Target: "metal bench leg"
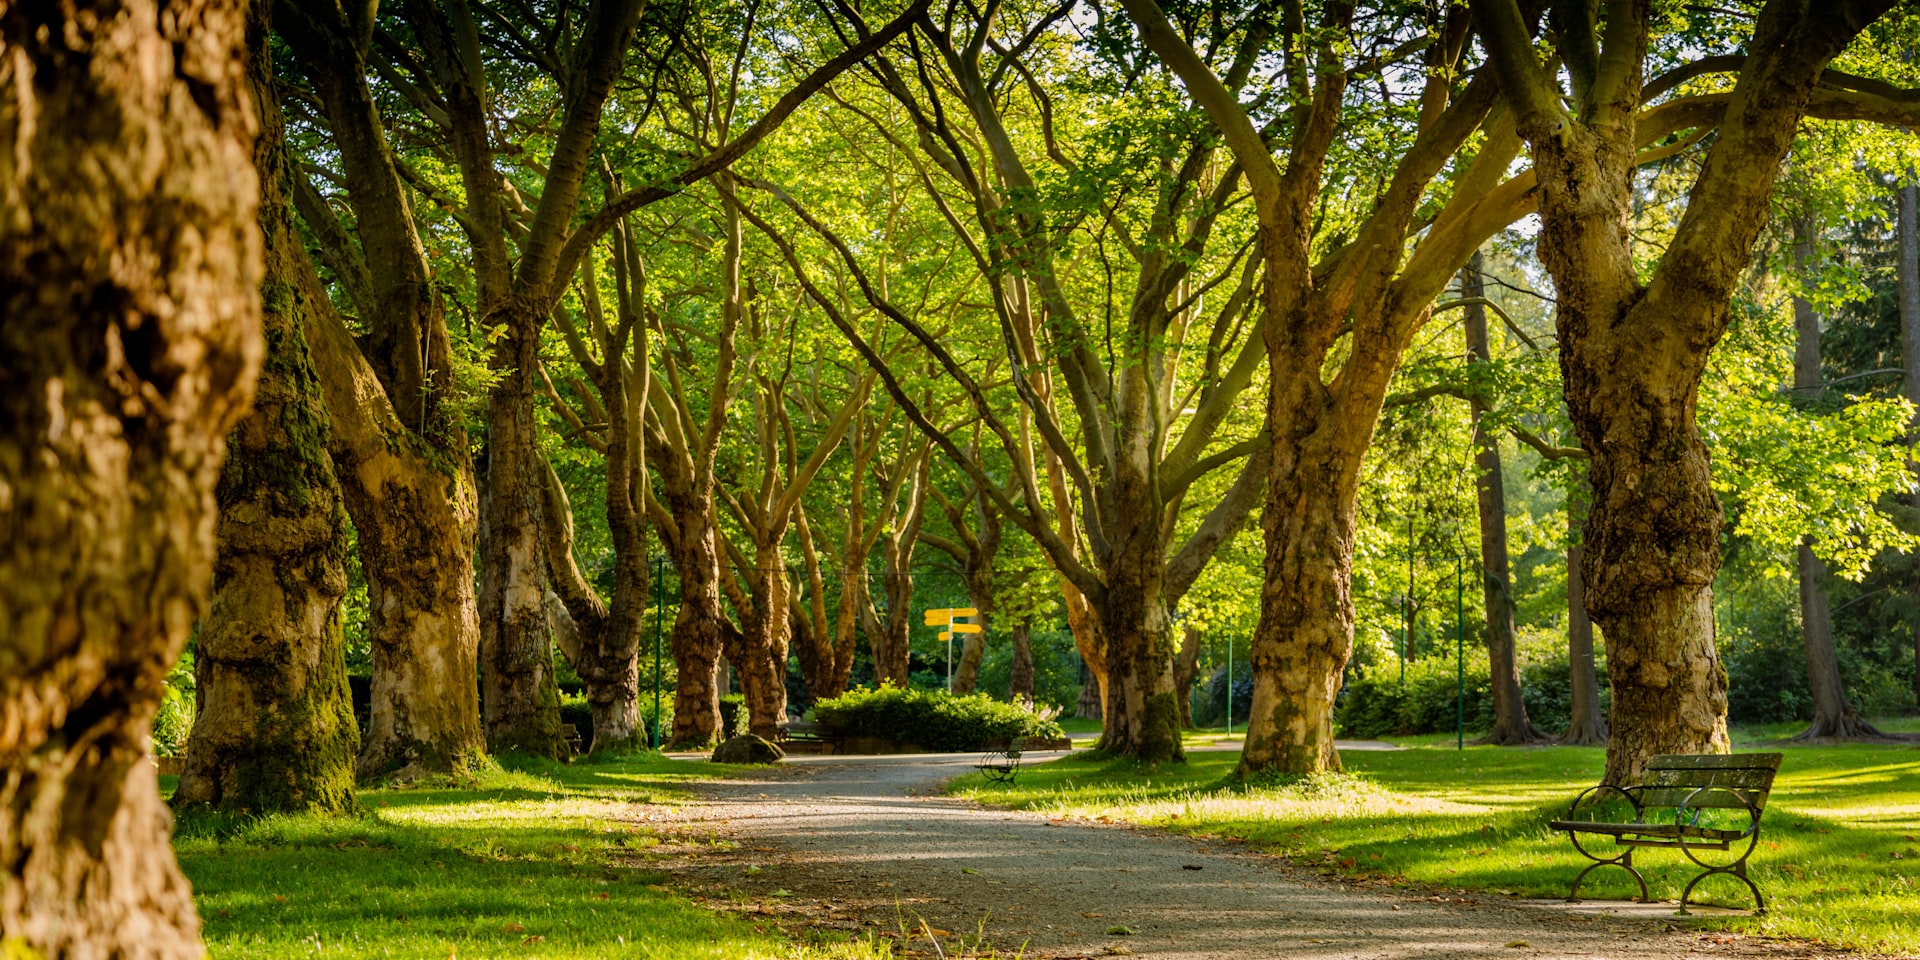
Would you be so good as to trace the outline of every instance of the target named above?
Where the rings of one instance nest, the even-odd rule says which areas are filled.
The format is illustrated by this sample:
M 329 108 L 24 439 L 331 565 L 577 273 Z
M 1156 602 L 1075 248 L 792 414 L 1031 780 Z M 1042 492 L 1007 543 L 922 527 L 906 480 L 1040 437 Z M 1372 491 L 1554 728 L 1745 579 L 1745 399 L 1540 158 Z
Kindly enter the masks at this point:
M 1629 847 L 1619 856 L 1608 859 L 1594 857 L 1576 844 L 1576 848 L 1595 862 L 1581 872 L 1573 883 L 1567 902 L 1574 903 L 1581 902 L 1577 891 L 1588 874 L 1602 866 L 1613 865 L 1626 869 L 1637 881 L 1641 890 L 1640 902 L 1650 902 L 1649 889 L 1643 876 L 1632 864 L 1633 848 Z
M 1763 916 L 1767 913 L 1764 898 L 1757 886 L 1747 875 L 1744 858 L 1731 865 L 1723 867 L 1710 867 L 1692 879 L 1684 890 L 1680 903 L 1679 915 L 1689 915 L 1687 908 L 1692 890 L 1703 880 L 1714 875 L 1731 875 L 1742 881 L 1753 894 L 1756 905 L 1755 916 Z

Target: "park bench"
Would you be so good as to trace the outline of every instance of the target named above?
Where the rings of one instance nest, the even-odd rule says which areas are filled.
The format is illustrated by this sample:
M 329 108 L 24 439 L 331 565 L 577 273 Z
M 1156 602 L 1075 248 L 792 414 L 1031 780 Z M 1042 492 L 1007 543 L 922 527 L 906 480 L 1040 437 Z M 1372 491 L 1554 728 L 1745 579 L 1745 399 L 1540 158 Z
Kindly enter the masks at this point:
M 778 739 L 781 746 L 790 752 L 831 754 L 837 752 L 845 738 L 817 723 L 794 721 L 782 726 Z M 795 750 L 795 745 L 801 749 Z
M 1602 784 L 1584 791 L 1569 808 L 1568 819 L 1551 821 L 1550 828 L 1567 832 L 1576 849 L 1593 862 L 1574 881 L 1567 900 L 1577 903 L 1580 884 L 1590 872 L 1605 865 L 1617 865 L 1629 871 L 1640 885 L 1642 903 L 1650 899 L 1646 880 L 1631 862 L 1636 848 L 1675 847 L 1704 871 L 1689 881 L 1681 897 L 1679 914 L 1685 915 L 1692 890 L 1706 877 L 1727 874 L 1741 880 L 1754 894 L 1757 915 L 1766 913 L 1764 897 L 1745 869 L 1747 860 L 1757 845 L 1762 813 L 1783 754 L 1663 755 L 1649 759 L 1640 783 L 1628 785 Z M 1585 810 L 1590 816 L 1589 801 L 1616 795 L 1632 806 L 1632 821 L 1570 819 Z M 1584 848 L 1581 835 L 1609 836 L 1622 852 L 1605 859 Z M 1701 858 L 1696 851 L 1711 850 L 1730 851 L 1744 842 L 1744 849 L 1729 863 L 1716 865 Z M 1674 815 L 1669 823 L 1662 814 L 1669 809 Z
M 1026 743 L 1025 737 L 1012 738 L 1004 749 L 990 751 L 983 756 L 976 766 L 991 782 L 1012 783 L 1017 776 Z

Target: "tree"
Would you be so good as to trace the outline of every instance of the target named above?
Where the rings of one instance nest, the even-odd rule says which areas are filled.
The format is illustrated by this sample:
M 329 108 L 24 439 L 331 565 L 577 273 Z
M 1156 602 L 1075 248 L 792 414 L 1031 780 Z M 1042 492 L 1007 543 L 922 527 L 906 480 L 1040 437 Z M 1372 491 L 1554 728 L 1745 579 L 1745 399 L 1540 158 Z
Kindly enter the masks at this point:
M 1828 569 L 1809 538 L 1796 545 L 1796 558 L 1803 638 L 1814 710 L 1812 724 L 1795 739 L 1850 738 L 1881 735 L 1879 730 L 1862 718 L 1847 698 L 1834 639 L 1827 589 Z M 1793 298 L 1796 339 L 1793 367 L 1793 388 L 1804 400 L 1818 401 L 1824 387 L 1821 369 L 1821 320 L 1805 295 L 1796 294 Z M 1794 223 L 1793 263 L 1803 280 L 1811 264 L 1813 224 L 1805 218 Z
M 317 126 L 329 137 L 352 228 L 342 222 L 328 199 L 309 183 L 296 181 L 294 203 L 343 299 L 367 331 L 356 339 L 343 317 L 315 303 L 306 332 L 330 417 L 330 452 L 358 538 L 368 588 L 373 675 L 370 714 L 357 765 L 359 776 L 463 771 L 485 754 L 475 681 L 479 632 L 473 565 L 478 503 L 444 303 L 374 94 L 367 81 L 374 8 L 316 0 L 290 0 L 279 8 L 274 30 L 287 40 L 320 108 Z
M 193 662 L 199 703 L 187 751 L 187 765 L 173 798 L 175 806 L 206 804 L 239 814 L 349 810 L 359 735 L 346 679 L 340 600 L 346 591 L 347 516 L 327 450 L 329 422 L 304 333 L 311 312 L 326 303 L 295 227 L 291 199 L 294 175 L 268 52 L 269 3 L 255 3 L 248 9 L 248 92 L 261 121 L 253 159 L 260 176 L 260 222 L 266 255 L 262 299 L 266 353 L 251 412 L 232 432 L 217 494 L 220 509 L 213 593 L 197 637 Z
M 1528 718 L 1522 694 L 1515 638 L 1514 611 L 1508 550 L 1507 511 L 1498 436 L 1484 422 L 1490 403 L 1478 392 L 1470 397 L 1481 558 L 1481 575 L 1494 711 L 1494 728 L 1481 742 L 1504 745 L 1530 742 L 1543 739 Z M 1486 366 L 1492 359 L 1488 330 L 1481 254 L 1476 251 L 1463 274 L 1462 293 L 1467 354 L 1473 364 Z
M 839 98 L 885 144 L 911 160 L 929 219 L 947 230 L 938 256 L 962 252 L 986 306 L 975 321 L 989 339 L 947 346 L 887 292 L 890 264 L 863 257 L 819 215 L 777 183 L 762 182 L 850 273 L 868 303 L 920 344 L 942 375 L 957 384 L 989 441 L 970 452 L 931 420 L 823 289 L 795 240 L 763 215 L 748 214 L 776 242 L 809 295 L 878 370 L 884 387 L 943 456 L 993 499 L 1003 518 L 1039 542 L 1069 587 L 1069 611 L 1080 647 L 1106 694 L 1103 751 L 1152 760 L 1180 758 L 1170 610 L 1222 540 L 1243 522 L 1255 501 L 1264 437 L 1223 428 L 1259 365 L 1245 317 L 1254 286 L 1241 248 L 1226 253 L 1213 244 L 1241 180 L 1235 168 L 1214 162 L 1218 147 L 1206 133 L 1165 121 L 1177 111 L 1141 111 L 1143 139 L 1093 138 L 1085 158 L 1068 157 L 1045 84 L 1031 65 L 1056 48 L 1043 41 L 1071 4 L 1020 16 L 997 5 L 919 21 L 912 60 L 875 59 L 869 74 L 882 102 Z M 1188 528 L 1179 528 L 1195 480 L 1229 468 L 1244 478 Z M 1087 191 L 1126 211 L 1106 218 L 1096 202 L 1047 203 L 1042 177 L 1050 172 L 1091 183 Z M 1018 402 L 1008 417 L 983 385 L 981 354 L 1005 359 Z M 1097 262 L 1076 277 L 1074 251 L 1059 238 L 1076 231 L 1099 250 Z M 986 446 L 1007 459 L 1012 475 L 1004 488 L 987 477 Z M 1099 333 L 1091 318 L 1111 314 L 1111 335 Z M 1092 616 L 1079 620 L 1073 606 L 1082 599 Z M 889 100 L 901 116 L 882 113 Z
M 229 430 L 246 412 L 260 363 L 260 239 L 252 158 L 254 118 L 246 90 L 244 10 L 216 1 L 12 6 L 0 23 L 11 94 L 0 105 L 0 183 L 8 198 L 0 229 L 0 541 L 0 814 L 0 935 L 7 951 L 52 957 L 136 956 L 187 960 L 203 956 L 190 890 L 169 849 L 169 825 L 151 760 L 150 726 L 165 680 L 203 607 L 215 557 L 215 491 Z
M 1539 62 L 1527 22 L 1514 0 L 1480 0 L 1472 7 L 1518 129 L 1532 150 L 1540 193 L 1540 259 L 1555 279 L 1567 402 L 1589 460 L 1593 499 L 1586 523 L 1583 558 L 1587 606 L 1606 634 L 1613 707 L 1606 782 L 1633 782 L 1651 754 L 1726 751 L 1726 679 L 1715 649 L 1710 585 L 1718 565 L 1721 514 L 1693 410 L 1708 355 L 1726 326 L 1731 295 L 1766 217 L 1774 176 L 1828 62 L 1891 3 L 1874 0 L 1823 5 L 1773 0 L 1758 15 L 1733 91 L 1716 101 L 1723 111 L 1682 220 L 1650 279 L 1642 281 L 1629 232 L 1640 106 L 1669 85 L 1646 83 L 1651 3 L 1627 0 L 1600 5 L 1575 3 L 1556 10 L 1555 35 L 1572 81 L 1570 110 Z
M 1216 74 L 1187 38 L 1199 30 L 1175 27 L 1154 0 L 1128 0 L 1123 4 L 1141 40 L 1175 72 L 1213 123 L 1247 177 L 1259 223 L 1261 325 L 1270 373 L 1265 427 L 1275 446 L 1266 466 L 1263 526 L 1267 550 L 1260 623 L 1252 643 L 1254 698 L 1240 771 L 1313 772 L 1340 767 L 1332 736 L 1333 703 L 1353 642 L 1351 579 L 1358 473 L 1395 369 L 1433 300 L 1481 242 L 1514 217 L 1522 196 L 1515 181 L 1501 182 L 1518 145 L 1502 118 L 1491 118 L 1495 89 L 1483 73 L 1462 84 L 1469 23 L 1459 9 L 1421 27 L 1421 42 L 1388 49 L 1354 67 L 1343 60 L 1344 38 L 1356 31 L 1354 6 L 1327 6 L 1310 29 L 1300 9 L 1250 21 L 1237 49 L 1260 50 L 1270 38 L 1283 41 L 1284 107 L 1269 124 L 1256 123 L 1239 91 L 1245 73 Z M 1346 237 L 1317 247 L 1315 229 L 1327 221 L 1318 211 L 1354 73 L 1382 70 L 1416 52 L 1421 59 L 1407 81 L 1421 92 L 1399 111 L 1395 153 L 1376 169 L 1371 208 L 1340 224 Z M 1461 164 L 1437 210 L 1420 210 L 1429 187 L 1477 131 L 1485 133 L 1477 154 Z M 1396 11 L 1372 11 L 1390 26 L 1379 33 L 1392 36 Z M 1231 41 L 1217 33 L 1206 37 L 1214 50 Z M 1416 214 L 1427 229 L 1414 239 Z M 1283 159 L 1271 151 L 1284 142 Z

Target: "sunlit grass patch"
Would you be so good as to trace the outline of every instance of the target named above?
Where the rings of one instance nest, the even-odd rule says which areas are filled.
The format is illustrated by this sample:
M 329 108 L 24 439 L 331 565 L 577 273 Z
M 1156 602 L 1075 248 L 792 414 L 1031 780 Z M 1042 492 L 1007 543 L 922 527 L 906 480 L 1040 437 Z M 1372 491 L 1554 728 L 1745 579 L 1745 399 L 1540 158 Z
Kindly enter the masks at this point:
M 1012 785 L 993 785 L 971 775 L 955 782 L 952 791 L 981 801 L 1069 818 L 1131 822 L 1209 839 L 1240 840 L 1292 858 L 1295 865 L 1373 880 L 1559 898 L 1585 863 L 1562 835 L 1545 827 L 1579 791 L 1599 780 L 1605 754 L 1598 748 L 1454 748 L 1451 742 L 1390 752 L 1346 752 L 1346 775 L 1267 784 L 1237 784 L 1230 777 L 1239 758 L 1236 752 L 1194 752 L 1186 763 L 1150 766 L 1069 758 L 1030 768 Z M 1711 922 L 1737 930 L 1815 938 L 1846 947 L 1898 953 L 1920 952 L 1920 924 L 1911 918 L 1920 871 L 1920 750 L 1906 746 L 1848 745 L 1790 748 L 1770 802 L 1751 872 L 1769 898 L 1769 916 Z M 1636 857 L 1657 899 L 1676 899 L 1697 870 L 1678 851 L 1649 850 Z M 1625 871 L 1603 869 L 1590 876 L 1582 893 L 1596 899 L 1624 899 L 1639 892 Z M 1717 877 L 1695 893 L 1710 902 L 1749 907 L 1743 886 Z
M 196 892 L 210 953 L 214 959 L 316 956 L 485 960 L 496 957 L 847 958 L 888 956 L 886 944 L 822 940 L 808 945 L 779 935 L 779 931 L 697 905 L 665 887 L 666 876 L 647 867 L 639 854 L 660 842 L 644 816 L 686 798 L 685 782 L 732 772 L 712 764 L 639 756 L 608 763 L 565 765 L 525 762 L 425 787 L 362 791 L 360 813 L 349 817 L 181 818 L 175 847 Z

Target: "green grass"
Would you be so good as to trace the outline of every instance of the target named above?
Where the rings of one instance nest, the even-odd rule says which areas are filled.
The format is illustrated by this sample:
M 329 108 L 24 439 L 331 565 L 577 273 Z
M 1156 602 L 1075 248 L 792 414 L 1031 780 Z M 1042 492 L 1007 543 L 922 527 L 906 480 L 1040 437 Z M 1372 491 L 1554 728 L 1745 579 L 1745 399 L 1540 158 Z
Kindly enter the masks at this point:
M 990 785 L 976 774 L 959 779 L 950 791 L 985 802 L 1066 817 L 1118 819 L 1200 837 L 1242 839 L 1322 872 L 1400 883 L 1561 898 L 1585 861 L 1545 825 L 1582 789 L 1597 781 L 1605 760 L 1600 748 L 1455 749 L 1447 746 L 1343 754 L 1348 773 L 1284 785 L 1244 786 L 1228 783 L 1238 752 L 1192 753 L 1187 764 L 1152 767 L 1069 758 L 1024 769 L 1016 786 Z M 1706 921 L 1708 925 L 1757 933 L 1814 938 L 1845 947 L 1899 953 L 1920 953 L 1920 922 L 1912 918 L 1920 884 L 1920 750 L 1909 746 L 1847 745 L 1789 749 L 1765 818 L 1751 873 L 1769 898 L 1769 916 Z M 1637 858 L 1657 898 L 1676 899 L 1693 872 L 1678 851 L 1651 850 Z M 1589 877 L 1583 895 L 1624 900 L 1638 891 L 1623 870 L 1602 869 Z M 1695 889 L 1708 902 L 1748 907 L 1744 886 L 1718 878 Z
M 183 815 L 174 842 L 183 868 L 193 883 L 212 960 L 309 956 L 484 960 L 488 958 L 867 958 L 887 956 L 886 945 L 819 940 L 809 945 L 781 936 L 780 931 L 700 906 L 666 887 L 667 875 L 647 867 L 645 851 L 659 840 L 643 817 L 683 799 L 687 780 L 725 774 L 729 767 L 643 756 L 603 764 L 518 763 L 515 770 L 486 773 L 471 783 L 361 791 L 362 814 L 346 818 L 277 817 L 245 821 Z

